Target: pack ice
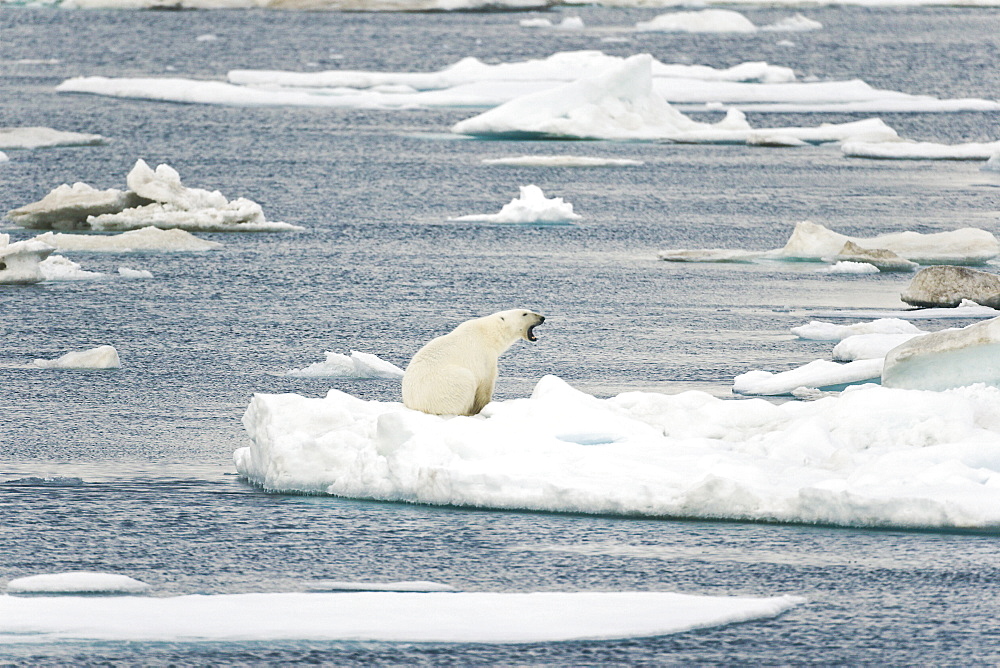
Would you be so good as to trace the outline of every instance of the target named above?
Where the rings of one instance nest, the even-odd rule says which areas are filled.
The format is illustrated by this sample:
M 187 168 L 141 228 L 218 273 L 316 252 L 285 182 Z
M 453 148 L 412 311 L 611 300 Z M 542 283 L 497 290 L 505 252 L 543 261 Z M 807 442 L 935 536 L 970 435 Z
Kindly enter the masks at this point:
M 267 490 L 334 495 L 354 498 L 501 509 L 827 524 L 864 527 L 998 528 L 1000 519 L 1000 389 L 980 385 L 938 392 L 863 385 L 815 401 L 774 404 L 763 399 L 727 400 L 695 391 L 672 395 L 633 391 L 603 400 L 576 390 L 557 377 L 540 379 L 531 397 L 492 403 L 477 417 L 439 417 L 408 410 L 396 402 L 365 401 L 333 389 L 322 399 L 291 394 L 256 394 L 242 419 L 253 443 L 234 452 L 235 469 L 245 478 Z

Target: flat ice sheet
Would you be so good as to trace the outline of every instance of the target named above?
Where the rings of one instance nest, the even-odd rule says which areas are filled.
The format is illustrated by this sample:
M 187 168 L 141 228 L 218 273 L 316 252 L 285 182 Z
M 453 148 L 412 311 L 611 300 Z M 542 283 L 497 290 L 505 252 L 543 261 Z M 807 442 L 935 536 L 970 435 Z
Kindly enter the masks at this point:
M 654 592 L 422 593 L 359 592 L 355 593 L 269 593 L 218 595 L 193 595 L 165 598 L 109 597 L 95 598 L 61 597 L 36 598 L 0 596 L 0 644 L 83 640 L 189 642 L 212 641 L 327 640 L 462 643 L 517 643 L 615 639 L 656 636 L 701 628 L 774 617 L 805 600 L 791 596 L 764 598 L 713 597 Z
M 604 514 L 815 523 L 865 527 L 1000 528 L 1000 389 L 976 386 L 942 392 L 890 389 L 868 384 L 811 402 L 774 404 L 762 399 L 728 400 L 695 391 L 672 395 L 631 391 L 603 400 L 574 389 L 553 375 L 540 380 L 531 397 L 489 404 L 479 416 L 445 418 L 412 411 L 395 402 L 365 401 L 332 389 L 325 398 L 307 398 L 294 394 L 254 395 L 243 421 L 254 443 L 234 453 L 239 474 L 268 490 L 328 494 L 355 498 L 491 508 Z

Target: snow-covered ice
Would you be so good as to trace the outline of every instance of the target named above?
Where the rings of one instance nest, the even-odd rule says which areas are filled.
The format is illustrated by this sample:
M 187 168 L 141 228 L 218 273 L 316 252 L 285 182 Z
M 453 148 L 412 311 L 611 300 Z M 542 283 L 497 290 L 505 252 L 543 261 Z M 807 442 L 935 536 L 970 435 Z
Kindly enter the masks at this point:
M 45 281 L 85 281 L 105 278 L 106 274 L 84 270 L 80 264 L 60 255 L 51 255 L 38 265 Z
M 861 142 L 854 141 L 845 143 L 840 147 L 844 155 L 850 157 L 875 159 L 918 160 L 986 160 L 1000 150 L 1000 141 L 988 143 L 967 143 L 951 145 L 928 142 Z
M 114 189 L 100 190 L 81 182 L 72 185 L 64 184 L 57 187 L 38 201 L 10 211 L 6 214 L 16 225 L 31 229 L 85 229 L 89 227 L 87 220 L 90 216 L 118 212 L 126 208 L 138 206 L 145 202 L 133 193 Z
M 943 392 L 925 392 L 864 385 L 811 402 L 775 404 L 762 399 L 728 400 L 693 391 L 674 395 L 630 391 L 604 400 L 574 389 L 555 376 L 541 378 L 531 397 L 490 403 L 479 416 L 446 418 L 407 410 L 398 402 L 365 401 L 333 389 L 322 399 L 289 394 L 256 394 L 243 417 L 252 444 L 233 453 L 238 473 L 267 490 L 327 494 L 356 498 L 507 509 L 894 527 L 1000 527 L 1000 390 L 982 385 Z
M 429 581 L 401 581 L 379 582 L 364 582 L 322 580 L 310 583 L 309 591 L 369 591 L 392 592 L 438 592 L 455 591 L 454 587 L 441 583 Z
M 834 361 L 845 362 L 868 359 L 884 359 L 887 353 L 894 348 L 916 337 L 924 335 L 926 332 L 917 332 L 913 333 L 897 333 L 893 334 L 877 333 L 860 334 L 848 337 L 837 343 L 833 349 L 832 356 Z
M 520 167 L 610 167 L 639 166 L 645 164 L 643 160 L 618 158 L 606 158 L 583 156 L 557 155 L 525 155 L 525 156 L 494 158 L 486 158 L 481 160 L 482 164 L 487 165 L 515 166 Z
M 852 362 L 842 363 L 824 360 L 815 360 L 797 368 L 782 372 L 771 372 L 760 370 L 753 370 L 735 377 L 732 391 L 737 394 L 756 396 L 785 396 L 800 388 L 814 389 L 824 391 L 842 389 L 850 385 L 877 382 L 882 372 L 882 358 L 875 359 L 859 359 Z
M 222 248 L 222 243 L 201 239 L 184 230 L 178 229 L 165 230 L 154 227 L 146 227 L 113 235 L 78 234 L 46 232 L 35 237 L 36 241 L 42 242 L 64 251 L 115 252 L 142 251 L 204 251 Z
M 105 143 L 105 138 L 100 135 L 95 134 L 61 131 L 46 127 L 9 127 L 0 129 L 0 149 L 6 150 L 17 149 L 30 149 L 72 146 L 97 145 Z
M 975 270 L 964 267 L 950 266 L 930 266 L 917 273 L 900 296 L 901 300 L 914 306 L 923 307 L 956 307 L 964 301 L 968 301 L 993 308 L 1000 306 L 1000 276 L 989 272 Z
M 92 349 L 69 352 L 55 359 L 35 359 L 32 364 L 36 367 L 48 369 L 117 369 L 122 367 L 118 352 L 112 345 L 103 345 Z
M 582 216 L 573 212 L 573 204 L 564 201 L 561 197 L 547 198 L 539 187 L 534 185 L 520 186 L 520 195 L 501 208 L 500 212 L 495 214 L 473 214 L 448 219 L 452 221 L 467 221 L 512 224 L 564 224 L 579 220 Z
M 56 249 L 51 245 L 34 240 L 28 240 L 10 243 L 8 234 L 0 234 L 0 284 L 28 284 L 41 282 L 46 278 L 41 265 Z
M 730 109 L 723 120 L 713 124 L 694 121 L 675 108 L 653 88 L 652 57 L 641 53 L 609 67 L 598 74 L 515 98 L 483 113 L 455 124 L 452 128 L 454 133 L 482 136 L 628 140 L 654 140 L 687 143 L 745 143 L 753 136 L 757 142 L 768 134 L 813 143 L 833 142 L 864 138 L 873 141 L 892 141 L 898 134 L 877 118 L 840 124 L 826 124 L 810 128 L 776 128 L 752 129 L 739 110 Z
M 1000 385 L 1000 317 L 959 328 L 930 333 L 913 339 L 893 349 L 887 354 L 882 375 L 882 384 L 888 387 L 927 390 L 942 390 L 982 383 L 994 386 Z
M 982 265 L 1000 254 L 1000 243 L 991 232 L 975 228 L 964 228 L 942 232 L 924 234 L 911 231 L 885 234 L 870 238 L 857 238 L 838 233 L 811 221 L 798 222 L 784 248 L 765 251 L 714 249 L 671 249 L 658 252 L 658 258 L 667 261 L 703 262 L 746 262 L 758 260 L 803 261 L 835 261 L 849 257 L 860 258 L 859 251 L 868 251 L 864 261 L 886 270 L 910 269 L 913 263 L 930 264 Z
M 349 355 L 327 351 L 323 362 L 314 363 L 300 369 L 289 370 L 286 375 L 296 377 L 333 377 L 356 378 L 401 378 L 403 374 L 403 369 L 372 354 L 352 350 Z
M 0 644 L 83 640 L 185 642 L 316 640 L 465 643 L 523 643 L 651 637 L 697 629 L 775 617 L 806 600 L 789 595 L 764 598 L 704 596 L 662 592 L 405 593 L 391 592 L 351 592 L 343 593 L 263 593 L 177 596 L 173 597 L 26 597 L 0 596 Z
M 791 332 L 801 339 L 814 340 L 840 341 L 855 336 L 871 334 L 889 335 L 904 334 L 920 334 L 924 331 L 915 326 L 912 322 L 898 318 L 882 318 L 872 321 L 844 325 L 820 321 L 812 321 L 805 325 L 792 328 Z
M 121 266 L 118 270 L 119 275 L 127 279 L 149 279 L 153 278 L 153 274 L 148 270 L 137 269 Z
M 112 595 L 146 593 L 150 588 L 148 584 L 124 575 L 112 573 L 88 571 L 73 571 L 67 572 L 35 575 L 18 578 L 10 581 L 6 589 L 8 594 L 99 594 Z M 3 631 L 0 631 L 0 643 L 3 643 Z
M 723 9 L 706 9 L 698 11 L 675 12 L 659 15 L 650 20 L 638 22 L 635 27 L 637 31 L 675 32 L 701 33 L 724 32 L 749 33 L 756 32 L 757 26 L 739 12 Z
M 139 78 L 77 77 L 60 83 L 56 91 L 174 102 L 244 106 L 279 105 L 398 109 L 429 108 L 491 108 L 522 96 L 551 89 L 624 64 L 625 59 L 595 50 L 557 52 L 547 58 L 492 64 L 468 56 L 436 72 L 389 72 L 346 70 L 303 72 L 264 70 L 230 70 L 227 82 L 176 78 Z M 1000 109 L 1000 101 L 980 99 L 942 100 L 934 97 L 877 89 L 860 80 L 826 81 L 798 81 L 792 68 L 760 62 L 745 62 L 726 68 L 660 62 L 651 58 L 651 88 L 663 99 L 686 110 L 704 111 L 731 104 L 743 110 L 808 113 L 840 113 L 993 111 Z M 894 139 L 882 133 L 851 137 L 858 141 L 880 142 Z
M 821 273 L 842 274 L 865 274 L 880 273 L 879 268 L 871 264 L 865 262 L 847 261 L 838 261 L 831 265 L 817 269 L 816 271 Z

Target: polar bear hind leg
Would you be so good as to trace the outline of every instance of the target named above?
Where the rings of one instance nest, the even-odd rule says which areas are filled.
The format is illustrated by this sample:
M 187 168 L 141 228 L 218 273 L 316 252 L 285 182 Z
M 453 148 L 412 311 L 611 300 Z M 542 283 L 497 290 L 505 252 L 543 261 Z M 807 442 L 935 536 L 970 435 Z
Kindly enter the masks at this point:
M 418 389 L 406 404 L 411 408 L 432 414 L 447 415 L 472 415 L 478 412 L 475 408 L 478 396 L 477 380 L 472 372 L 465 367 L 454 365 L 449 365 L 437 371 L 433 383 L 427 386 L 435 388 L 433 396 Z

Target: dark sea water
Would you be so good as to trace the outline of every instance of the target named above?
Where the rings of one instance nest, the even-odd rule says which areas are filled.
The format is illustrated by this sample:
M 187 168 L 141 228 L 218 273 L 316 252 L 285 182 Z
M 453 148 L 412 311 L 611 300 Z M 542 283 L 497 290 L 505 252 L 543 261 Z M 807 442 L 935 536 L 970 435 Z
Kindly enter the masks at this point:
M 795 149 L 590 142 L 478 141 L 451 137 L 447 128 L 473 112 L 208 107 L 55 94 L 58 82 L 79 75 L 221 77 L 230 69 L 430 71 L 470 55 L 495 63 L 587 48 L 622 55 L 649 52 L 662 61 L 724 66 L 760 59 L 820 78 L 860 78 L 878 87 L 942 97 L 1000 98 L 1000 13 L 993 9 L 941 8 L 906 9 L 811 8 L 803 12 L 825 26 L 818 32 L 743 36 L 646 34 L 608 43 L 596 35 L 519 29 L 520 13 L 391 15 L 238 11 L 158 12 L 51 10 L 0 5 L 0 127 L 38 125 L 105 135 L 108 145 L 15 152 L 0 167 L 0 211 L 35 201 L 64 181 L 119 188 L 137 158 L 176 167 L 187 185 L 255 199 L 271 219 L 302 225 L 306 231 L 255 235 L 202 234 L 225 245 L 213 253 L 65 254 L 88 270 L 113 273 L 122 265 L 153 271 L 154 279 L 0 286 L 0 582 L 45 571 L 98 570 L 123 573 L 152 584 L 156 594 L 304 591 L 313 580 L 435 580 L 469 591 L 653 590 L 716 595 L 803 595 L 810 601 L 775 619 L 650 639 L 506 646 L 366 643 L 75 643 L 0 647 L 0 665 L 734 665 L 996 665 L 1000 660 L 1000 542 L 995 534 L 924 533 L 463 510 L 263 493 L 235 476 L 231 452 L 248 443 L 239 420 L 253 392 L 293 392 L 319 397 L 332 386 L 368 399 L 397 399 L 399 381 L 287 378 L 284 371 L 322 360 L 324 350 L 371 352 L 400 366 L 427 340 L 469 317 L 522 305 L 547 315 L 539 343 L 517 345 L 503 358 L 496 399 L 524 396 L 548 372 L 600 397 L 635 389 L 665 392 L 698 389 L 728 397 L 733 377 L 750 369 L 784 370 L 829 355 L 830 343 L 795 341 L 788 331 L 822 309 L 897 309 L 906 276 L 818 275 L 813 265 L 677 265 L 656 261 L 659 249 L 717 247 L 764 249 L 782 247 L 796 221 L 809 219 L 850 235 L 979 227 L 1000 234 L 1000 176 L 966 162 L 884 162 L 847 160 L 835 146 Z M 444 222 L 449 216 L 495 212 L 529 182 L 571 202 L 584 219 L 574 226 L 530 227 Z M 906 138 L 948 143 L 1000 139 L 1000 114 L 882 114 Z M 526 154 L 559 154 L 642 159 L 642 167 L 587 169 L 482 166 L 480 159 Z M 24 364 L 101 344 L 116 345 L 125 368 L 103 372 L 30 370 Z M 588 26 L 630 25 L 660 12 L 580 7 L 551 15 L 580 15 Z M 841 122 L 865 116 L 750 114 L 754 126 Z M 781 9 L 743 9 L 761 26 L 792 14 Z M 14 241 L 34 234 L 6 225 Z

